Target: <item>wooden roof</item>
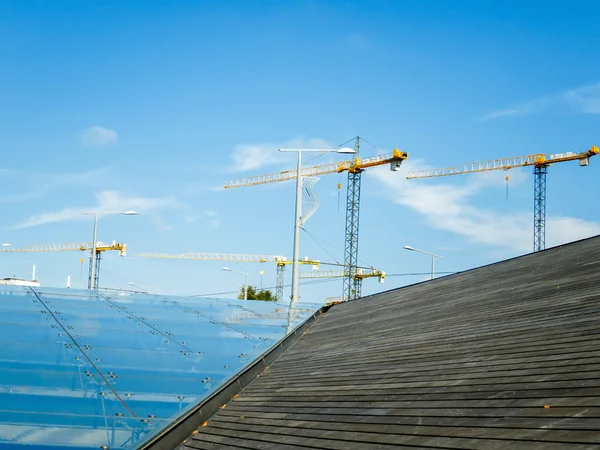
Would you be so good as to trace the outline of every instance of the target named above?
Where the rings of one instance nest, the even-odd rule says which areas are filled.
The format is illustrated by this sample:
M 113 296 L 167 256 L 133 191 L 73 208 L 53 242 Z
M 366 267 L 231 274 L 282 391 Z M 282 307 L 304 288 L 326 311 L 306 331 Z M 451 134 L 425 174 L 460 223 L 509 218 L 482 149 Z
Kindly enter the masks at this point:
M 300 339 L 185 442 L 185 449 L 243 448 L 248 449 L 379 449 L 394 448 L 527 449 L 600 448 L 600 243 L 600 238 L 593 238 L 439 279 L 333 306 Z

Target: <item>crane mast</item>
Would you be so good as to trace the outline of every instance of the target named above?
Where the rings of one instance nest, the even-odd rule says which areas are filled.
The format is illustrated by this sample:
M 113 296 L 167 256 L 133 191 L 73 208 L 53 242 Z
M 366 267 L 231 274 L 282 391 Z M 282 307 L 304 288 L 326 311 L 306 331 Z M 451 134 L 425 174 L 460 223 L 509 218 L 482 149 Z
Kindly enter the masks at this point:
M 359 225 L 361 176 L 363 169 L 355 165 L 348 169 L 347 195 L 346 216 L 344 258 L 344 266 L 347 274 L 343 279 L 343 301 L 361 297 L 362 280 L 355 278 L 358 260 L 358 247 Z M 355 155 L 358 157 L 360 146 L 360 137 L 356 137 L 355 146 Z
M 278 302 L 283 302 L 283 292 L 285 269 L 286 266 L 293 263 L 287 257 L 272 255 L 233 254 L 219 253 L 191 252 L 180 254 L 158 253 L 138 253 L 133 255 L 134 257 L 176 259 L 211 261 L 248 262 L 261 263 L 275 263 L 277 268 L 276 277 L 276 298 Z M 300 261 L 300 264 L 307 265 L 312 265 L 314 270 L 311 272 L 301 272 L 298 278 L 344 278 L 348 277 L 348 271 L 317 271 L 322 263 L 317 260 L 311 260 L 307 258 Z M 366 278 L 377 277 L 382 284 L 386 277 L 386 273 L 375 269 L 358 268 L 353 275 L 355 279 L 361 281 Z
M 428 169 L 409 172 L 406 178 L 411 179 L 429 178 L 499 170 L 507 170 L 518 167 L 533 166 L 534 170 L 534 227 L 533 252 L 545 250 L 546 201 L 546 180 L 548 167 L 553 164 L 570 161 L 578 161 L 580 166 L 588 166 L 590 157 L 600 154 L 600 149 L 596 146 L 592 146 L 589 150 L 579 153 L 569 152 L 554 154 L 547 154 L 539 153 L 530 155 L 468 163 L 447 168 Z
M 534 242 L 533 251 L 535 252 L 540 251 L 545 249 L 545 237 L 546 215 L 546 187 L 547 165 L 536 165 L 534 168 Z
M 5 248 L 0 248 L 0 252 L 9 253 L 40 253 L 64 251 L 89 251 L 93 253 L 93 242 L 71 242 L 73 243 L 51 244 L 38 244 L 20 248 L 7 247 Z M 88 283 L 88 289 L 91 286 L 92 274 L 95 274 L 96 283 L 93 289 L 97 289 L 100 271 L 100 262 L 102 253 L 106 251 L 117 251 L 121 257 L 127 256 L 127 244 L 123 244 L 113 241 L 109 244 L 97 241 L 96 245 L 95 264 L 92 264 L 93 254 L 91 256 Z
M 367 168 L 390 164 L 390 170 L 397 172 L 404 160 L 408 158 L 408 153 L 395 149 L 391 153 L 362 159 L 357 156 L 360 148 L 360 137 L 355 137 L 355 159 L 335 163 L 306 167 L 301 170 L 301 177 L 317 176 L 332 173 L 348 172 L 344 252 L 344 263 L 346 276 L 344 277 L 343 300 L 348 300 L 360 297 L 361 293 L 362 279 L 355 277 L 358 259 L 359 225 L 361 179 L 362 172 Z M 297 178 L 298 169 L 284 171 L 272 174 L 249 177 L 227 182 L 223 187 L 228 188 L 244 187 L 292 180 Z

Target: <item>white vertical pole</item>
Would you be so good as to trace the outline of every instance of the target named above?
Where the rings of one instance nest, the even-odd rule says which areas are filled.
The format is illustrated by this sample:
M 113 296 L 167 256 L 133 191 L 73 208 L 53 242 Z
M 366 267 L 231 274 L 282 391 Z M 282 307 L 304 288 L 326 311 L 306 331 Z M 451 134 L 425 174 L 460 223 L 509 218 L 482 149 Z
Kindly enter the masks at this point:
M 98 218 L 96 213 L 94 216 L 94 223 L 93 240 L 91 268 L 90 281 L 89 279 L 88 288 L 94 291 L 95 287 L 96 282 L 95 278 L 96 260 L 96 253 L 97 231 L 97 220 Z
M 297 176 L 296 185 L 295 225 L 294 230 L 293 253 L 292 293 L 291 298 L 292 303 L 299 301 L 299 276 L 300 254 L 300 232 L 301 228 L 302 200 L 302 164 L 301 151 L 298 150 Z

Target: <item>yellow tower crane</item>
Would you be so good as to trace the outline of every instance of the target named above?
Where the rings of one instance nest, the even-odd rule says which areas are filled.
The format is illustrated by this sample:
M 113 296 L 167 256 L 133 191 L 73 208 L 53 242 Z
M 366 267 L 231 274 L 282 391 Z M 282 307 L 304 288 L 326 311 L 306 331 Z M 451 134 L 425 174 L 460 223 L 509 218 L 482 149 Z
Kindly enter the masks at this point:
M 598 147 L 592 146 L 588 151 L 580 153 L 570 152 L 555 154 L 537 154 L 469 163 L 446 168 L 427 169 L 408 173 L 407 179 L 413 179 L 428 178 L 473 173 L 496 170 L 507 170 L 518 167 L 533 166 L 534 172 L 534 252 L 545 249 L 546 182 L 547 168 L 552 164 L 570 161 L 579 161 L 579 166 L 588 166 L 590 157 L 597 155 L 600 151 Z
M 0 252 L 9 253 L 32 253 L 49 252 L 72 251 L 93 251 L 93 242 L 87 242 L 85 243 L 77 242 L 72 243 L 52 244 L 38 244 L 22 248 L 4 247 L 0 248 Z M 127 244 L 123 244 L 113 241 L 110 244 L 101 242 L 97 242 L 96 247 L 96 258 L 95 271 L 96 287 L 97 289 L 99 277 L 101 256 L 103 252 L 110 251 L 117 251 L 121 257 L 127 256 Z M 92 276 L 92 265 L 90 260 L 90 265 L 89 280 Z
M 301 273 L 300 278 L 341 278 L 349 276 L 345 271 L 316 271 L 314 272 L 305 272 Z M 378 278 L 380 283 L 383 283 L 387 276 L 386 272 L 380 271 L 376 269 L 370 269 L 358 268 L 355 275 L 354 275 L 356 279 L 362 279 L 374 277 Z
M 361 137 L 356 137 L 354 159 L 346 161 L 302 168 L 301 177 L 313 177 L 331 173 L 348 172 L 347 199 L 345 234 L 344 267 L 346 275 L 344 279 L 343 300 L 350 300 L 361 296 L 362 279 L 355 277 L 358 267 L 358 246 L 361 174 L 365 169 L 382 165 L 389 164 L 392 171 L 398 171 L 404 160 L 408 158 L 408 153 L 396 149 L 388 154 L 360 159 L 359 153 Z M 272 174 L 242 178 L 238 180 L 228 182 L 223 186 L 227 188 L 233 188 L 251 186 L 297 179 L 297 170 L 290 170 Z
M 158 253 L 139 253 L 132 255 L 135 257 L 154 258 L 178 259 L 208 261 L 223 261 L 253 263 L 275 263 L 277 268 L 276 285 L 276 295 L 277 301 L 283 301 L 283 290 L 285 266 L 292 263 L 285 256 L 254 254 L 236 254 L 216 253 L 192 252 L 180 254 Z M 318 267 L 320 261 L 314 261 L 307 259 L 301 261 L 301 264 L 313 265 Z
M 138 253 L 133 255 L 134 257 L 153 258 L 179 259 L 209 261 L 249 262 L 258 263 L 275 263 L 277 268 L 276 285 L 276 298 L 279 302 L 283 301 L 283 292 L 285 267 L 293 263 L 288 258 L 283 256 L 213 253 L 197 253 L 172 254 L 164 253 Z M 342 277 L 347 276 L 347 272 L 337 271 L 331 271 L 321 272 L 317 271 L 322 263 L 318 260 L 311 260 L 307 258 L 300 261 L 301 264 L 312 265 L 315 271 L 299 273 L 301 278 L 325 278 Z M 372 277 L 378 277 L 381 283 L 386 278 L 385 272 L 372 269 L 359 268 L 354 276 L 358 279 L 362 279 Z

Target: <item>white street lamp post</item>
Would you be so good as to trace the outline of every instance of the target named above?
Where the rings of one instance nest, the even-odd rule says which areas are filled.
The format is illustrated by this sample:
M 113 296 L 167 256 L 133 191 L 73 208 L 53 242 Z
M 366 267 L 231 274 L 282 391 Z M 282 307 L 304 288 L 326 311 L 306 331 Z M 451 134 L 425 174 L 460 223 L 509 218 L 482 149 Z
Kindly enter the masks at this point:
M 127 211 L 123 212 L 82 212 L 83 215 L 94 215 L 94 227 L 93 234 L 91 269 L 91 273 L 90 278 L 88 284 L 88 289 L 93 290 L 97 289 L 95 275 L 96 267 L 96 263 L 97 231 L 97 227 L 98 215 L 138 215 L 138 212 L 134 211 Z
M 231 269 L 227 267 L 223 267 L 222 270 L 230 272 L 234 272 L 242 274 L 245 276 L 244 287 L 244 300 L 247 300 L 248 286 L 247 279 L 248 281 L 248 276 L 252 276 L 254 274 L 251 274 L 244 272 Z
M 443 257 L 435 254 L 418 249 L 408 245 L 407 245 L 403 247 L 403 248 L 410 251 L 415 251 L 421 253 L 426 254 L 431 256 L 431 278 L 433 281 L 434 277 L 434 259 L 437 258 L 443 259 Z
M 279 152 L 297 152 L 297 166 L 296 189 L 295 218 L 293 249 L 293 260 L 292 283 L 291 303 L 293 303 L 299 300 L 299 277 L 300 255 L 300 237 L 302 214 L 302 152 L 307 152 L 328 153 L 335 152 L 345 154 L 352 154 L 356 151 L 350 148 L 328 149 L 285 149 L 279 148 Z

